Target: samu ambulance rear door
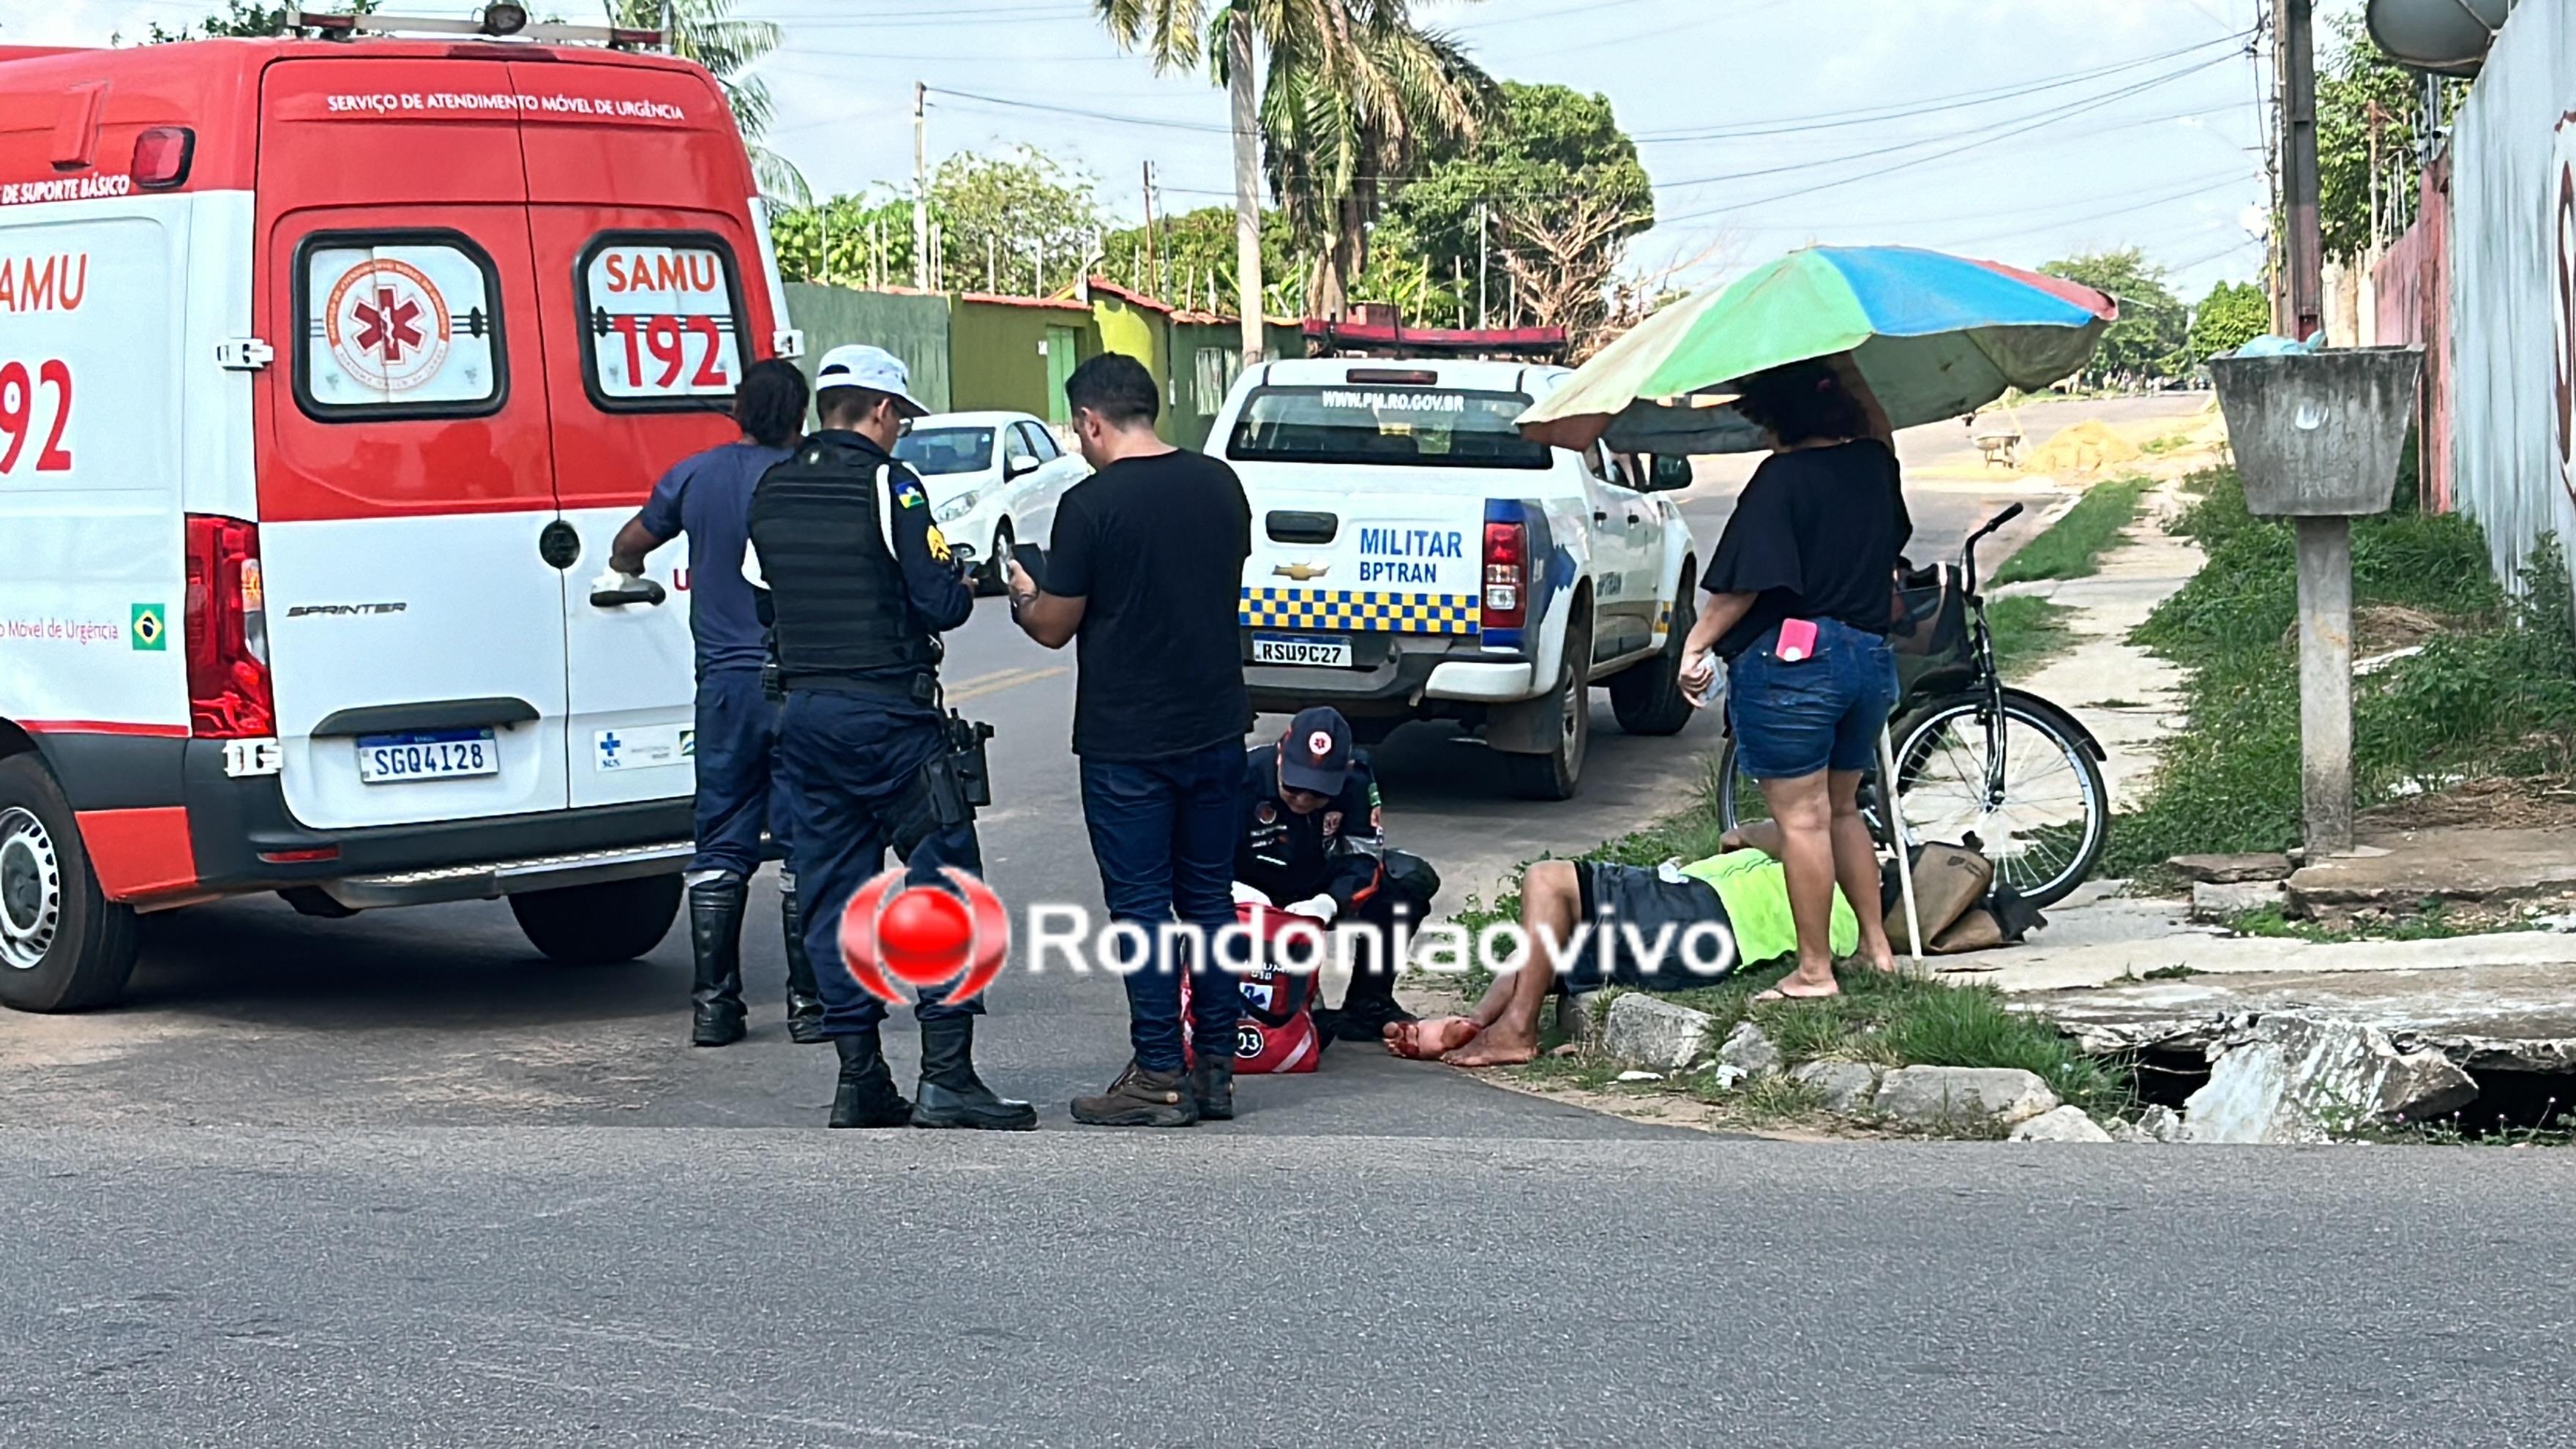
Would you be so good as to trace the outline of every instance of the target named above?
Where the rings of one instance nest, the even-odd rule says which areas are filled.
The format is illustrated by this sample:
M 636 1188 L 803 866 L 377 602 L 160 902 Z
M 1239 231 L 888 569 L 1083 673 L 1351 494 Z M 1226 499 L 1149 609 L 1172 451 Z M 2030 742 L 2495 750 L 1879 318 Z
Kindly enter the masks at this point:
M 556 477 L 565 521 L 580 535 L 584 564 L 564 598 L 571 798 L 576 807 L 688 796 L 694 789 L 694 681 L 688 544 L 677 540 L 651 555 L 646 573 L 668 591 L 664 604 L 593 605 L 588 581 L 605 565 L 614 536 L 674 462 L 738 436 L 726 413 L 746 364 L 767 352 L 768 303 L 759 242 L 744 222 L 753 190 L 739 138 L 717 94 L 699 73 L 572 55 L 553 62 L 514 59 L 509 66 L 522 97 L 533 97 L 521 124 L 530 190 L 529 227 L 542 303 Z
M 503 63 L 397 56 L 281 60 L 264 73 L 255 309 L 277 356 L 261 375 L 259 525 L 285 798 L 298 821 L 326 830 L 560 810 L 568 804 L 564 611 L 569 543 L 559 522 L 548 417 L 550 405 L 513 88 Z

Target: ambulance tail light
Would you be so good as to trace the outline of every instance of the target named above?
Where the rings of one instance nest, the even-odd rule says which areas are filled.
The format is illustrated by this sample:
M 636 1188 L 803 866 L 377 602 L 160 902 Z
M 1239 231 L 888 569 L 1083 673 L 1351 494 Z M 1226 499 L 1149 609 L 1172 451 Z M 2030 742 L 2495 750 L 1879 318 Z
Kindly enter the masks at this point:
M 154 127 L 143 131 L 137 136 L 130 167 L 130 177 L 135 186 L 150 190 L 170 189 L 183 184 L 187 178 L 193 154 L 193 131 L 183 127 Z
M 1483 574 L 1480 626 L 1487 630 L 1523 628 L 1526 622 L 1528 571 L 1528 529 L 1526 523 L 1489 521 L 1484 527 Z
M 192 734 L 200 738 L 265 738 L 276 733 L 265 624 L 264 589 L 256 526 L 237 519 L 191 514 L 186 521 L 186 580 L 184 632 Z

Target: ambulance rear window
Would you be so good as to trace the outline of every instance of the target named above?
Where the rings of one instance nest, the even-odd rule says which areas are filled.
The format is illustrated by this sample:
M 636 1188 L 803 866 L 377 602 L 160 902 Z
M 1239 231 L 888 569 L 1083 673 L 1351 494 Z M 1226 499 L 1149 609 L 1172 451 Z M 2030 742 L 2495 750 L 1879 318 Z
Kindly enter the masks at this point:
M 294 361 L 298 402 L 307 413 L 323 421 L 373 417 L 475 416 L 497 410 L 506 390 L 506 353 L 501 340 L 497 279 L 490 258 L 462 234 L 446 232 L 316 234 L 300 246 L 297 284 L 305 332 Z
M 1229 459 L 1364 466 L 1544 469 L 1551 465 L 1548 447 L 1522 438 L 1513 422 L 1532 402 L 1522 393 L 1422 387 L 1368 385 L 1320 387 L 1261 387 L 1248 394 L 1226 448 Z
M 730 398 L 742 376 L 740 285 L 731 251 L 719 238 L 701 233 L 621 232 L 600 236 L 584 251 L 578 267 L 579 301 L 583 317 L 585 382 L 595 404 L 610 411 L 703 410 L 708 398 Z

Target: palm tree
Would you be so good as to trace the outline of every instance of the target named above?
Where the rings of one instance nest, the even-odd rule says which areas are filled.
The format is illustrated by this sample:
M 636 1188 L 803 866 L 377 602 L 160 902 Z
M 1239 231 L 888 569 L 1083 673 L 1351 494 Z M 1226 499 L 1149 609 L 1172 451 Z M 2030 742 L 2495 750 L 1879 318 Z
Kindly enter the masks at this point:
M 1499 90 L 1447 35 L 1414 24 L 1407 0 L 1231 0 L 1212 11 L 1208 0 L 1094 0 L 1095 11 L 1121 47 L 1146 49 L 1160 72 L 1192 68 L 1205 52 L 1215 76 L 1229 87 L 1234 128 L 1239 264 L 1247 363 L 1259 360 L 1258 176 L 1264 168 L 1254 143 L 1265 143 L 1270 182 L 1296 229 L 1314 242 L 1316 261 L 1306 289 L 1310 312 L 1331 318 L 1342 314 L 1349 284 L 1366 263 L 1367 229 L 1377 218 L 1384 179 L 1399 176 L 1431 146 L 1471 139 Z M 1255 99 L 1254 41 L 1268 52 L 1266 85 Z
M 673 54 L 695 61 L 709 71 L 722 87 L 752 160 L 756 180 L 764 194 L 795 205 L 809 204 L 811 191 L 798 169 L 782 155 L 757 143 L 773 118 L 773 104 L 764 80 L 743 73 L 781 46 L 784 32 L 774 23 L 733 18 L 734 0 L 603 0 L 612 26 L 660 30 L 668 17 L 670 33 L 664 41 Z

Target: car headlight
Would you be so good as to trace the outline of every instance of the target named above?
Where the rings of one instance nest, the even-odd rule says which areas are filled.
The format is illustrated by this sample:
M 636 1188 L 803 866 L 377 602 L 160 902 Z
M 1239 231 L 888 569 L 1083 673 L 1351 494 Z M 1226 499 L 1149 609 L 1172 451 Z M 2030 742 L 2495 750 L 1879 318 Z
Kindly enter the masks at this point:
M 936 506 L 934 513 L 935 521 L 943 524 L 956 521 L 972 511 L 979 499 L 979 491 L 969 490 L 957 494 Z

